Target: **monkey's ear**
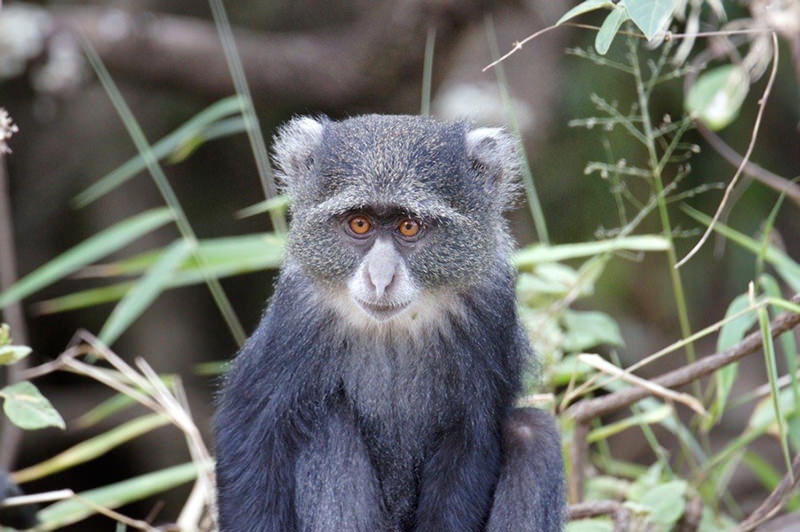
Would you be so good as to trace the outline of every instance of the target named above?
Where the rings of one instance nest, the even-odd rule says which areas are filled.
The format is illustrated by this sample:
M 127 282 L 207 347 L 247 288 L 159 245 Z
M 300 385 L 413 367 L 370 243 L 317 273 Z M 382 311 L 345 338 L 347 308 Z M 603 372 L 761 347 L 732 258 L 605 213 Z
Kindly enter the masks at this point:
M 516 140 L 501 128 L 478 128 L 467 132 L 466 138 L 467 155 L 473 168 L 484 180 L 484 184 L 490 197 L 496 198 L 496 204 L 502 209 L 509 208 L 518 194 L 519 188 L 518 178 L 520 167 L 520 157 Z
M 296 117 L 279 128 L 273 144 L 273 159 L 277 170 L 276 174 L 283 186 L 287 188 L 290 196 L 294 196 L 297 189 L 302 187 L 313 167 L 313 158 L 316 150 L 322 141 L 325 120 L 308 117 Z

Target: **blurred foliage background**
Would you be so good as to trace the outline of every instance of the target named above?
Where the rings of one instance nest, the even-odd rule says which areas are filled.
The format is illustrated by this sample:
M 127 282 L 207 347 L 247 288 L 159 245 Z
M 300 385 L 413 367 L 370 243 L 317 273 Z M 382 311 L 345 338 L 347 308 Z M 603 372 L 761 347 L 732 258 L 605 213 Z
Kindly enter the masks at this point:
M 257 118 L 267 142 L 277 126 L 295 114 L 324 114 L 335 119 L 362 113 L 418 114 L 428 103 L 431 115 L 445 119 L 469 118 L 477 125 L 503 125 L 520 134 L 551 244 L 585 243 L 614 237 L 621 226 L 619 200 L 626 194 L 647 201 L 643 180 L 590 166 L 591 161 L 645 169 L 649 155 L 618 122 L 606 129 L 598 97 L 626 116 L 636 116 L 638 97 L 632 77 L 606 63 L 625 64 L 635 26 L 628 22 L 602 58 L 594 52 L 597 29 L 609 15 L 608 4 L 574 19 L 590 28 L 566 24 L 533 39 L 495 68 L 483 69 L 520 39 L 553 24 L 577 2 L 524 0 L 501 2 L 480 1 L 328 2 L 317 0 L 237 1 L 226 5 Z M 209 5 L 191 0 L 110 2 L 5 2 L 0 13 L 0 101 L 18 127 L 5 158 L 16 261 L 0 260 L 0 268 L 16 269 L 21 277 L 93 235 L 165 203 L 125 125 L 85 54 L 80 35 L 92 46 L 162 162 L 163 171 L 195 236 L 201 240 L 273 232 L 276 218 L 264 211 L 243 217 L 241 210 L 265 200 L 258 138 L 240 113 L 236 91 Z M 195 267 L 194 284 L 165 291 L 128 327 L 109 332 L 107 323 L 114 301 L 54 312 L 70 302 L 58 297 L 104 286 L 147 269 L 153 260 L 122 261 L 186 237 L 185 229 L 166 222 L 115 251 L 23 298 L 25 332 L 12 329 L 11 334 L 33 348 L 32 365 L 54 360 L 81 328 L 113 339 L 113 351 L 127 361 L 143 356 L 158 374 L 180 374 L 195 422 L 208 442 L 217 381 L 212 364 L 234 355 L 238 345 Z M 524 264 L 532 330 L 545 330 L 536 311 L 561 301 L 576 314 L 553 318 L 566 335 L 595 326 L 601 331 L 564 349 L 564 339 L 541 334 L 545 381 L 529 391 L 562 394 L 569 380 L 554 376 L 565 352 L 597 351 L 625 367 L 683 337 L 665 255 L 633 247 L 610 255 L 578 297 L 569 293 L 588 256 L 582 252 L 563 259 L 564 269 L 537 270 L 538 260 Z M 748 92 L 718 135 L 741 154 L 747 150 L 771 58 L 768 30 L 779 32 L 780 61 L 751 160 L 792 184 L 800 171 L 800 8 L 798 2 L 691 2 L 666 2 L 678 12 L 671 28 L 677 33 L 718 29 L 730 20 L 767 38 Z M 720 321 L 731 303 L 762 272 L 758 254 L 715 235 L 680 271 L 692 332 Z M 680 174 L 679 200 L 668 205 L 678 259 L 695 245 L 705 227 L 682 204 L 712 216 L 720 203 L 722 191 L 736 170 L 692 127 L 683 136 L 669 180 Z M 80 376 L 58 372 L 35 381 L 66 421 L 67 431 L 51 428 L 25 434 L 17 456 L 6 453 L 4 467 L 13 470 L 36 463 L 136 416 L 129 410 L 84 429 L 76 420 L 113 392 Z M 82 491 L 189 461 L 184 438 L 172 428 L 160 428 L 75 468 L 25 484 L 28 493 L 64 488 Z M 251 332 L 268 297 L 280 257 L 280 242 L 257 236 L 232 250 L 219 241 L 203 260 L 223 274 L 220 284 L 245 332 Z M 789 257 L 800 258 L 798 198 L 790 195 L 770 221 L 779 192 L 746 176 L 720 221 L 760 244 L 767 222 L 769 243 Z M 747 60 L 729 44 L 741 35 L 698 37 L 691 51 L 680 48 L 681 38 L 651 50 L 643 42 L 635 44 L 645 74 L 667 46 L 685 58 L 663 68 L 664 74 L 679 73 L 655 87 L 648 100 L 655 127 L 682 121 L 686 95 L 683 68 L 705 52 L 717 57 L 717 64 Z M 144 519 L 156 507 L 156 522 L 175 520 L 191 485 L 123 506 L 121 512 Z M 647 465 L 655 462 L 646 430 L 617 431 L 607 442 L 616 459 Z M 769 493 L 762 478 L 736 470 L 725 490 L 743 517 Z M 750 411 L 730 409 L 703 444 L 714 450 L 740 435 L 750 420 Z M 731 395 L 741 394 L 769 381 L 762 357 L 744 358 Z M 532 210 L 523 201 L 511 217 L 520 248 L 542 241 Z M 133 157 L 128 180 L 89 202 L 86 189 Z M 769 472 L 786 470 L 780 440 L 765 437 L 756 443 Z M 645 378 L 685 364 L 683 353 L 672 354 L 639 372 Z M 660 235 L 663 227 L 655 210 L 634 229 L 637 235 Z M 96 517 L 74 526 L 73 530 L 111 530 L 109 519 Z M 670 455 L 680 447 L 663 427 L 653 425 L 656 436 Z M 710 334 L 694 343 L 699 356 L 715 352 L 718 338 Z M 543 297 L 540 290 L 561 280 L 568 288 Z M 174 264 L 183 264 L 192 251 L 172 248 Z M 188 123 L 187 129 L 158 149 L 156 142 Z M 198 126 L 199 113 L 212 105 L 213 120 Z M 775 297 L 788 298 L 795 292 L 782 280 Z M 600 323 L 579 311 L 603 311 Z M 778 375 L 787 373 L 786 359 L 778 357 Z M 7 444 L 10 425 L 6 422 L 0 445 Z

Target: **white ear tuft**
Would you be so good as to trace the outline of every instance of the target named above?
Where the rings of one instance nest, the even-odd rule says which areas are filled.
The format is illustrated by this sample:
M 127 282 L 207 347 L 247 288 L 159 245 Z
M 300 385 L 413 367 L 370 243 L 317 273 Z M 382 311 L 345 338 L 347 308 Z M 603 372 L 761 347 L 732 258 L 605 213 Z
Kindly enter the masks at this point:
M 519 189 L 518 178 L 520 167 L 520 156 L 516 139 L 509 135 L 501 128 L 492 128 L 484 127 L 469 131 L 466 136 L 467 155 L 474 169 L 484 178 L 488 193 L 499 200 L 498 204 L 501 209 L 508 208 L 515 198 Z
M 313 156 L 323 137 L 324 121 L 309 117 L 297 117 L 280 127 L 273 143 L 273 157 L 277 170 L 277 176 L 289 190 L 290 195 L 308 176 L 313 166 Z

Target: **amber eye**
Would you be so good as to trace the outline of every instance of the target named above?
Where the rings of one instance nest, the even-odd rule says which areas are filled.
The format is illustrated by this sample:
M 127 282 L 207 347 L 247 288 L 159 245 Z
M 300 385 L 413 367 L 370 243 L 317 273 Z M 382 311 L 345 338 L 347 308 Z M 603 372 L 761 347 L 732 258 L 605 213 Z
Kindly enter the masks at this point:
M 406 237 L 414 237 L 419 233 L 420 229 L 420 224 L 416 221 L 412 219 L 408 218 L 403 220 L 398 227 L 399 232 Z
M 351 230 L 357 235 L 364 235 L 370 230 L 372 226 L 370 222 L 366 217 L 362 216 L 355 216 L 350 219 L 348 223 Z

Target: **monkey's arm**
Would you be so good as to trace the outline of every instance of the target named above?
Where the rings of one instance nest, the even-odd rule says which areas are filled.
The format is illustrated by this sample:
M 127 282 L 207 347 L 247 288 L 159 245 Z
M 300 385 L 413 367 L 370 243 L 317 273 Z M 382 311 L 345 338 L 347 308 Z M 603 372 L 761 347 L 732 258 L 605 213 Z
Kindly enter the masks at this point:
M 500 446 L 496 436 L 489 430 L 478 430 L 470 428 L 470 423 L 466 420 L 462 426 L 445 435 L 439 447 L 424 468 L 419 502 L 417 510 L 417 532 L 480 531 L 489 513 L 493 491 L 497 478 L 500 461 Z
M 352 411 L 340 402 L 318 424 L 313 435 L 299 455 L 295 469 L 295 505 L 298 515 L 298 528 L 305 531 L 368 532 L 386 530 L 383 505 L 379 483 Z
M 562 453 L 559 431 L 552 416 L 547 412 L 531 408 L 515 408 L 503 425 L 503 454 L 501 471 L 486 532 L 559 532 L 563 529 L 566 505 Z

